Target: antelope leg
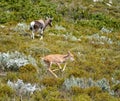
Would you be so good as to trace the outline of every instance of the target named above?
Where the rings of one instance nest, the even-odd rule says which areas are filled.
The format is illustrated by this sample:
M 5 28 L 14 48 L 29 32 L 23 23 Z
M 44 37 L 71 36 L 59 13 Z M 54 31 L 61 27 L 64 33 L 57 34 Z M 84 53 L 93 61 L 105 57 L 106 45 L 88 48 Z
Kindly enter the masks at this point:
M 61 65 L 58 63 L 57 64 L 60 70 L 62 69 Z
M 53 72 L 58 70 L 60 69 L 55 69 L 51 71 L 53 71 Z
M 59 77 L 49 68 L 48 70 L 51 74 L 57 78 Z
M 32 33 L 31 38 L 34 39 L 34 32 L 32 30 Z
M 41 29 L 40 34 L 40 40 L 44 39 L 43 38 L 43 29 Z
M 66 67 L 67 63 L 66 62 L 62 71 L 64 71 Z

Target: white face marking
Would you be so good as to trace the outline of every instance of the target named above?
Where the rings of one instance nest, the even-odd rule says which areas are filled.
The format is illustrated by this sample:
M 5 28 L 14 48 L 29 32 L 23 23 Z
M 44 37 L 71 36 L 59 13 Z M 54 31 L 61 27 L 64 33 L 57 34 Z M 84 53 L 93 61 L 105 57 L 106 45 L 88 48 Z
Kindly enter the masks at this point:
M 74 58 L 72 57 L 69 59 L 72 61 L 74 61 Z

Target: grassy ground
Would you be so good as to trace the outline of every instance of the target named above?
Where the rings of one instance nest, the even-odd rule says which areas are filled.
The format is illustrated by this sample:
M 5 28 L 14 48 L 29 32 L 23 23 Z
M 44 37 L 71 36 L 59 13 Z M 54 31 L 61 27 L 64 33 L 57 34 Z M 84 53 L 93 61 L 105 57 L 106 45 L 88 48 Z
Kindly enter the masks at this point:
M 33 84 L 36 83 L 39 85 L 44 85 L 45 89 L 36 92 L 31 96 L 30 101 L 88 101 L 119 101 L 120 91 L 119 83 L 117 84 L 112 82 L 112 77 L 116 80 L 120 80 L 120 39 L 119 24 L 117 27 L 117 16 L 119 16 L 117 8 L 109 8 L 111 13 L 106 17 L 98 14 L 98 20 L 95 14 L 92 18 L 87 17 L 84 14 L 84 18 L 80 20 L 75 18 L 79 15 L 73 16 L 75 17 L 71 16 L 70 8 L 71 7 L 75 10 L 73 5 L 71 5 L 75 3 L 77 5 L 75 1 L 71 3 L 72 0 L 67 0 L 66 5 L 70 2 L 71 4 L 69 8 L 67 5 L 65 11 L 61 11 L 57 8 L 57 12 L 63 12 L 63 19 L 59 20 L 56 17 L 53 21 L 53 28 L 47 27 L 44 33 L 44 39 L 40 41 L 38 36 L 33 41 L 30 37 L 30 31 L 26 28 L 22 28 L 18 26 L 18 22 L 11 22 L 5 23 L 0 25 L 0 53 L 4 53 L 17 51 L 26 55 L 26 56 L 31 55 L 37 62 L 39 73 L 34 72 L 34 69 L 28 70 L 18 70 L 16 71 L 4 70 L 4 72 L 7 72 L 7 76 L 3 77 L 3 76 L 0 77 L 0 101 L 7 101 L 13 98 L 14 92 L 8 88 L 6 84 L 8 80 L 16 81 L 17 79 L 21 79 L 27 83 L 29 82 Z M 72 62 L 68 61 L 66 70 L 62 73 L 58 71 L 56 73 L 59 77 L 58 79 L 54 78 L 48 71 L 47 73 L 44 66 L 41 61 L 41 57 L 45 56 L 49 54 L 55 54 L 57 53 L 66 55 L 67 51 L 71 51 L 74 55 L 76 61 Z M 100 80 L 104 78 L 108 80 L 110 84 L 111 89 L 116 90 L 116 91 L 113 97 L 108 91 L 103 90 L 98 87 L 93 87 L 82 89 L 78 87 L 74 87 L 69 90 L 63 89 L 63 83 L 66 79 L 72 76 L 82 78 L 87 78 L 85 79 L 91 78 L 95 81 Z M 99 5 L 96 5 L 92 8 L 91 8 L 89 13 L 100 12 L 103 13 L 102 7 L 105 8 L 104 4 L 100 3 Z M 62 3 L 63 1 L 60 0 L 55 3 L 61 4 L 61 8 L 63 7 Z M 19 22 L 23 23 L 28 26 L 30 21 Z M 85 1 L 84 4 L 85 7 L 89 7 L 87 1 Z M 22 98 L 24 101 L 28 101 L 26 96 Z M 20 99 L 15 95 L 16 101 Z M 107 20 L 110 16 L 112 20 L 113 21 Z M 54 64 L 52 68 L 57 68 Z M 70 15 L 67 18 L 66 13 Z M 103 21 L 105 17 L 107 21 Z M 32 66 L 27 66 L 25 68 L 31 67 Z M 101 9 L 98 11 L 99 6 Z M 51 0 L 52 3 L 55 0 Z M 88 13 L 86 9 L 86 12 L 88 16 Z M 5 87 L 4 90 L 1 87 Z M 118 23 L 120 21 L 118 18 Z M 105 28 L 106 30 L 101 29 Z M 114 18 L 112 19 L 112 15 Z M 116 10 L 116 12 L 113 11 Z M 70 18 L 70 20 L 67 19 Z M 112 23 L 115 22 L 115 24 Z

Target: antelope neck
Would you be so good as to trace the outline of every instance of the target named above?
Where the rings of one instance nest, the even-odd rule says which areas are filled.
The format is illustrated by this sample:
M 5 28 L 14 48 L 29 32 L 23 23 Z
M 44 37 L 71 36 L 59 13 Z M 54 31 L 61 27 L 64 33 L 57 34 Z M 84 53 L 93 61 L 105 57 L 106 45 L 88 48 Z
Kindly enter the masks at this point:
M 63 57 L 63 58 L 67 59 L 69 56 L 69 54 L 68 54 Z
M 47 26 L 49 22 L 48 20 L 45 21 L 45 25 L 43 29 L 44 31 Z

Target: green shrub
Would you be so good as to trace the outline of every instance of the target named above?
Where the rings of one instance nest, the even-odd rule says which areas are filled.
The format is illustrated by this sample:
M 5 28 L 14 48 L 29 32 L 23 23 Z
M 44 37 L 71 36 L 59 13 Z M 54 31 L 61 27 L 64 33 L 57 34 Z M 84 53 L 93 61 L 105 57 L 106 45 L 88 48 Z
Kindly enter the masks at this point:
M 0 13 L 1 20 L 0 18 L 0 23 L 5 23 L 11 21 L 23 21 L 33 19 L 39 19 L 40 17 L 51 16 L 55 16 L 55 19 L 57 19 L 56 12 L 56 4 L 50 3 L 52 2 L 47 3 L 47 1 L 43 0 L 34 1 L 26 0 L 24 2 L 20 0 L 16 1 L 18 2 L 14 1 L 6 1 L 4 0 L 4 2 L 2 2 L 2 7 L 3 7 L 1 15 Z

